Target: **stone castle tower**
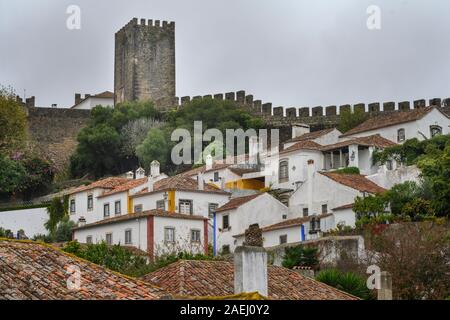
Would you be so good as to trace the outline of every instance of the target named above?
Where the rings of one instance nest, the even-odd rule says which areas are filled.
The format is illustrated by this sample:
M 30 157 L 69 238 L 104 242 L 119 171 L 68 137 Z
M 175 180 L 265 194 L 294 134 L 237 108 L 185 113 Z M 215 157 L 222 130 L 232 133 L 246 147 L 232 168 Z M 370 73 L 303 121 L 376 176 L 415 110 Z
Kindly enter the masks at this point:
M 171 22 L 155 20 L 156 21 L 141 19 L 139 23 L 138 18 L 134 18 L 120 30 L 115 35 L 115 58 L 114 81 L 115 103 L 130 101 L 152 100 L 160 110 L 175 105 L 175 23 Z

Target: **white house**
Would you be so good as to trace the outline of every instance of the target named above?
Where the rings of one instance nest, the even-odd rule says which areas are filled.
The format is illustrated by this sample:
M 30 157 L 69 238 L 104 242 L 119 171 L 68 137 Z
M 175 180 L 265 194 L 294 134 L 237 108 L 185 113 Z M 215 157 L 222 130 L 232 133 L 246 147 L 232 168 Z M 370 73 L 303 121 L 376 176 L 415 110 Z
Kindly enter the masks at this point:
M 272 196 L 267 193 L 261 193 L 232 199 L 229 202 L 217 209 L 214 219 L 214 225 L 215 235 L 214 248 L 215 252 L 233 252 L 238 243 L 234 236 L 244 233 L 249 226 L 256 223 L 261 227 L 269 226 L 289 218 L 287 207 Z
M 94 95 L 87 94 L 83 97 L 77 93 L 75 95 L 75 104 L 70 108 L 77 109 L 90 110 L 96 106 L 99 105 L 106 107 L 107 106 L 114 106 L 114 93 L 107 91 Z
M 352 204 L 357 196 L 365 196 L 371 194 L 381 193 L 387 191 L 368 179 L 364 176 L 359 174 L 345 174 L 334 172 L 324 172 L 316 171 L 313 159 L 308 163 L 308 179 L 294 192 L 289 200 L 289 209 L 291 216 L 304 217 L 330 213 L 334 208 L 338 208 L 345 205 Z M 346 225 L 354 225 L 354 218 L 344 221 Z
M 166 254 L 187 251 L 193 253 L 207 253 L 208 247 L 208 219 L 202 216 L 178 214 L 161 210 L 150 210 L 138 213 L 127 214 L 105 219 L 89 224 L 81 224 L 73 230 L 73 238 L 81 243 L 98 243 L 104 240 L 108 245 L 113 245 L 117 244 L 127 246 L 132 246 L 147 252 L 150 258 L 152 258 Z
M 331 128 L 310 132 L 308 126 L 307 129 L 300 130 L 298 125 L 294 125 L 292 128 L 292 138 L 289 140 L 283 143 L 283 149 L 286 149 L 301 141 L 312 141 L 320 145 L 328 145 L 336 143 L 339 141 L 339 137 L 343 134 L 339 130 L 335 128 Z M 304 124 L 302 127 L 305 128 Z
M 371 118 L 354 128 L 341 135 L 341 138 L 363 137 L 378 134 L 385 138 L 397 143 L 402 143 L 409 139 L 415 138 L 422 140 L 430 138 L 437 134 L 450 134 L 450 118 L 437 107 L 427 107 L 401 112 L 395 112 L 387 115 Z
M 289 219 L 261 228 L 263 239 L 263 246 L 267 248 L 288 243 L 295 243 L 315 239 L 320 236 L 321 232 L 325 232 L 333 228 L 335 224 L 333 214 L 329 213 L 327 214 L 323 214 L 316 216 L 312 216 Z M 245 234 L 241 234 L 233 236 L 236 240 L 238 246 L 243 245 L 243 241 L 245 240 Z

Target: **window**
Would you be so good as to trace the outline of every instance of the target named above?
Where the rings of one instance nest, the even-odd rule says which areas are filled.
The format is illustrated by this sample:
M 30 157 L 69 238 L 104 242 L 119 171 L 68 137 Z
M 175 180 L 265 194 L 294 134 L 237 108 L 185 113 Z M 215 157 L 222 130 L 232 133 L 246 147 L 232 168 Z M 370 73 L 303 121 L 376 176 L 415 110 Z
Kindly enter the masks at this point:
M 111 245 L 112 245 L 113 242 L 112 233 L 106 233 L 106 244 Z
M 143 207 L 142 204 L 138 204 L 140 205 L 135 205 L 134 207 L 134 211 L 135 213 L 139 213 L 143 211 Z
M 115 204 L 115 213 L 116 215 L 120 215 L 121 213 L 121 203 L 120 201 L 116 201 Z
M 386 163 L 386 168 L 387 170 L 391 170 L 393 169 L 393 165 L 392 160 L 387 160 Z
M 165 227 L 164 232 L 164 236 L 165 242 L 172 243 L 176 242 L 175 241 L 175 228 L 171 227 Z
M 309 215 L 308 208 L 303 208 L 303 217 L 307 217 Z
M 282 217 L 283 220 L 286 220 L 287 219 L 287 215 L 285 214 L 283 214 Z
M 405 129 L 403 128 L 399 129 L 398 128 L 397 135 L 397 141 L 400 142 L 405 141 Z
M 229 215 L 224 215 L 222 218 L 222 226 L 223 230 L 226 230 L 230 228 L 229 223 Z
M 156 203 L 156 208 L 160 210 L 165 210 L 165 201 L 163 200 L 158 200 Z
M 192 205 L 192 200 L 181 200 L 180 198 L 179 203 L 179 213 L 181 214 L 185 214 L 189 215 L 193 214 Z
M 87 209 L 89 210 L 93 210 L 93 196 L 91 193 L 89 196 L 88 194 L 87 201 Z
M 110 215 L 110 207 L 109 203 L 105 203 L 104 206 L 104 217 L 109 217 Z
M 90 235 L 86 237 L 86 244 L 92 244 L 93 243 L 92 240 L 92 236 Z
M 222 248 L 222 254 L 229 254 L 230 252 L 230 246 L 228 245 L 223 245 Z
M 75 204 L 75 199 L 71 199 L 70 202 L 70 212 L 71 214 L 75 213 L 75 207 L 76 209 Z
M 279 243 L 280 245 L 283 244 L 287 243 L 287 235 L 280 235 L 279 239 Z
M 209 203 L 208 208 L 208 213 L 210 218 L 212 218 L 218 207 L 218 204 L 214 203 Z
M 200 235 L 200 233 L 201 235 L 200 230 L 195 229 L 191 229 L 191 242 L 200 242 L 201 240 Z
M 215 182 L 219 181 L 220 177 L 219 176 L 219 172 L 214 172 L 214 182 Z
M 311 234 L 315 233 L 320 232 L 320 219 L 316 217 L 313 217 L 310 222 L 310 232 Z
M 434 125 L 430 126 L 430 133 L 431 137 L 435 137 L 434 136 L 442 134 L 442 127 L 441 127 L 437 125 Z
M 328 211 L 327 204 L 323 204 L 322 207 L 322 214 L 326 214 Z
M 281 160 L 279 164 L 279 181 L 280 183 L 285 182 L 289 180 L 289 165 L 288 160 Z
M 126 231 L 125 229 L 125 244 L 132 244 L 132 231 L 131 229 L 127 229 Z

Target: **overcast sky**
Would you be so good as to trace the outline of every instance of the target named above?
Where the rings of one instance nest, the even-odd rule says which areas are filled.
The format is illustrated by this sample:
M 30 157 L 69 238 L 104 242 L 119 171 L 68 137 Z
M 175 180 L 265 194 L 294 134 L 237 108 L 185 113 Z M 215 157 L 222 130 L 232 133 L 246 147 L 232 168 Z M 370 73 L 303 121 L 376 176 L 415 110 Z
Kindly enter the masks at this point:
M 334 105 L 363 102 L 411 100 L 421 98 L 450 97 L 450 1 L 444 0 L 161 0 L 0 0 L 0 84 L 13 86 L 18 94 L 35 95 L 39 106 L 48 106 L 55 102 L 60 106 L 72 106 L 75 92 L 95 94 L 113 88 L 114 33 L 133 17 L 176 21 L 176 66 L 177 96 L 206 94 L 243 90 L 266 102 L 273 102 L 274 106 L 301 106 Z M 68 30 L 66 9 L 71 3 L 81 7 L 81 30 Z M 369 30 L 366 25 L 368 15 L 365 10 L 371 5 L 378 5 L 381 10 L 381 30 Z

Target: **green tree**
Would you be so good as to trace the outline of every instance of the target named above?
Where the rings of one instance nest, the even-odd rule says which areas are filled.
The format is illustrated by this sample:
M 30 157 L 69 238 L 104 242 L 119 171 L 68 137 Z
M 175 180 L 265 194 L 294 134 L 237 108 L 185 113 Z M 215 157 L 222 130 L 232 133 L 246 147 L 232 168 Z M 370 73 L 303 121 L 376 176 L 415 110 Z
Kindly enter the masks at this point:
M 9 193 L 7 194 L 13 193 L 19 190 L 20 186 L 24 183 L 25 179 L 26 171 L 24 167 L 22 166 L 20 162 L 12 160 L 8 157 L 0 155 L 0 193 Z
M 169 145 L 166 139 L 164 132 L 160 129 L 152 128 L 148 133 L 142 144 L 137 147 L 136 153 L 140 161 L 145 167 L 149 167 L 151 162 L 154 160 L 158 160 L 163 168 L 166 164 L 169 157 L 170 151 Z
M 356 109 L 353 113 L 349 110 L 344 110 L 342 113 L 341 111 L 339 121 L 338 128 L 339 130 L 344 133 L 354 128 L 368 119 L 368 115 L 362 110 L 360 109 Z
M 56 198 L 53 198 L 51 203 L 47 208 L 47 212 L 49 216 L 49 218 L 45 224 L 44 224 L 46 228 L 50 233 L 50 234 L 54 234 L 58 225 L 63 219 L 67 214 L 67 201 L 65 201 L 59 197 L 54 197 Z
M 353 211 L 356 213 L 358 218 L 367 217 L 375 217 L 383 214 L 386 212 L 386 208 L 388 204 L 388 199 L 383 195 L 370 195 L 366 197 L 360 197 L 358 196 L 355 200 L 353 207 Z
M 0 86 L 0 154 L 7 154 L 22 148 L 25 143 L 27 135 L 27 117 L 24 109 L 17 101 L 14 93 L 12 89 L 5 88 Z
M 76 223 L 70 220 L 69 216 L 65 215 L 58 224 L 56 229 L 52 237 L 53 241 L 60 242 L 64 242 L 71 241 L 72 239 L 72 230 L 76 225 Z

